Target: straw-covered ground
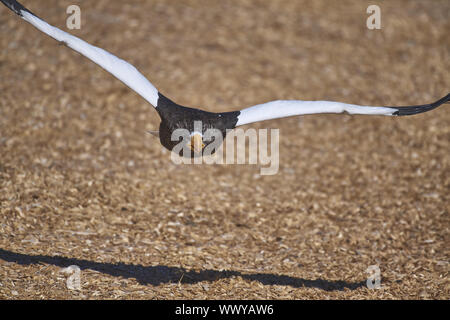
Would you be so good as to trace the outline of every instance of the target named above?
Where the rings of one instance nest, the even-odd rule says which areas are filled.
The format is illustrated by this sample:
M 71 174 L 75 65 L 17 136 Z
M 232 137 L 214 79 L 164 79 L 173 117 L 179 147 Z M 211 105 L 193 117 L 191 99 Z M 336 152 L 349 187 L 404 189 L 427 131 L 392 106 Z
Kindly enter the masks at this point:
M 280 165 L 278 175 L 259 175 L 261 165 L 175 165 L 156 139 L 145 131 L 159 128 L 159 117 L 153 108 L 127 87 L 87 59 L 60 45 L 0 6 L 0 299 L 132 299 L 218 298 L 231 299 L 414 299 L 419 298 L 450 299 L 449 268 L 450 110 L 448 105 L 425 114 L 404 118 L 337 115 L 317 115 L 276 120 L 245 126 L 244 128 L 280 128 Z M 160 91 L 182 105 L 200 106 L 211 111 L 229 111 L 275 99 L 330 100 L 369 105 L 402 105 L 428 103 L 447 94 L 450 88 L 450 1 L 408 1 L 243 1 L 125 1 L 22 0 L 23 4 L 50 23 L 107 50 L 134 64 Z M 71 264 L 81 267 L 81 290 L 68 290 L 65 274 L 60 271 Z M 81 6 L 81 30 L 66 29 L 66 7 L 74 3 Z M 368 30 L 366 8 L 373 3 L 381 7 L 381 30 Z M 382 289 L 367 289 L 368 266 L 379 265 Z

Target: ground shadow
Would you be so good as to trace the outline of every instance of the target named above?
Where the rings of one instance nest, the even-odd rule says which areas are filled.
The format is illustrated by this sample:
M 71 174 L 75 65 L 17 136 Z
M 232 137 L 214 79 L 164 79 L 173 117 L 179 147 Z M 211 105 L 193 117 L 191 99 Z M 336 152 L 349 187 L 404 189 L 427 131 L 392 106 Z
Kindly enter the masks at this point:
M 234 276 L 239 276 L 246 280 L 257 281 L 265 285 L 279 285 L 290 286 L 296 288 L 306 287 L 307 288 L 318 288 L 327 291 L 331 291 L 348 289 L 353 290 L 365 286 L 365 281 L 357 282 L 336 281 L 324 280 L 320 279 L 310 280 L 283 275 L 279 275 L 267 273 L 244 273 L 237 271 L 229 271 L 207 270 L 196 271 L 178 267 L 162 266 L 146 266 L 120 263 L 114 264 L 97 262 L 80 259 L 59 256 L 31 255 L 18 253 L 0 249 L 0 259 L 22 265 L 29 265 L 42 263 L 57 266 L 63 268 L 73 265 L 79 266 L 81 270 L 89 269 L 116 277 L 131 278 L 135 278 L 140 284 L 147 285 L 147 284 L 156 285 L 167 283 L 176 283 L 180 281 L 183 283 L 195 283 L 203 281 L 213 281 Z

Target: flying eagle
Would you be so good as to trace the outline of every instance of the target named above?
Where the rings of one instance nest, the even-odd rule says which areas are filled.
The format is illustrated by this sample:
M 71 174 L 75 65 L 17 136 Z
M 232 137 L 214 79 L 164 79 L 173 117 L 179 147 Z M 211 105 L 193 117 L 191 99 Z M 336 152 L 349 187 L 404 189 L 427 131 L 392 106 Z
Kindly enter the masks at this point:
M 299 115 L 327 113 L 343 113 L 369 115 L 402 116 L 412 115 L 429 111 L 441 105 L 450 101 L 450 94 L 433 103 L 421 105 L 396 107 L 376 107 L 355 105 L 337 102 L 321 101 L 278 100 L 257 105 L 238 111 L 215 113 L 209 112 L 194 108 L 185 107 L 177 104 L 161 94 L 149 80 L 142 75 L 134 66 L 102 49 L 91 45 L 84 41 L 48 24 L 15 0 L 0 0 L 4 4 L 23 19 L 44 33 L 86 57 L 94 62 L 116 77 L 155 107 L 161 119 L 159 130 L 156 134 L 159 138 L 162 145 L 171 151 L 180 141 L 172 141 L 172 134 L 177 129 L 186 129 L 190 135 L 187 143 L 191 151 L 187 156 L 202 154 L 205 147 L 215 140 L 204 137 L 206 130 L 211 129 L 219 130 L 224 138 L 228 130 L 234 129 L 235 127 L 259 121 Z M 201 121 L 202 125 L 201 130 L 194 130 L 195 121 Z

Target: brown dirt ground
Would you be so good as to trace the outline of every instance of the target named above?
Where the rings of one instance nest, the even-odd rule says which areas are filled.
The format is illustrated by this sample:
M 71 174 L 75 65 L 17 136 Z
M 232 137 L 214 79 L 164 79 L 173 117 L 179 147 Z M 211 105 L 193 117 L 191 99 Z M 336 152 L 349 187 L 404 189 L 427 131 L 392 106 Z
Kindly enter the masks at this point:
M 116 79 L 70 49 L 60 46 L 0 5 L 0 298 L 7 299 L 135 299 L 215 298 L 256 299 L 449 299 L 449 186 L 450 114 L 447 106 L 423 115 L 400 118 L 337 115 L 317 115 L 266 122 L 247 127 L 280 129 L 280 173 L 272 176 L 259 176 L 258 165 L 176 166 L 157 140 L 144 132 L 158 127 L 159 119 L 152 107 Z M 448 0 L 378 2 L 382 10 L 382 30 L 371 31 L 366 28 L 366 7 L 374 1 L 177 1 L 98 1 L 78 1 L 82 11 L 82 29 L 71 32 L 129 61 L 149 77 L 161 91 L 179 103 L 215 111 L 231 110 L 275 99 L 333 100 L 372 105 L 402 105 L 428 102 L 447 94 L 450 88 L 450 4 Z M 25 5 L 52 24 L 65 28 L 66 8 L 77 0 L 22 1 Z M 61 268 L 74 264 L 81 267 L 81 291 L 68 290 Z M 376 264 L 381 267 L 381 290 L 370 290 L 365 286 L 367 266 Z

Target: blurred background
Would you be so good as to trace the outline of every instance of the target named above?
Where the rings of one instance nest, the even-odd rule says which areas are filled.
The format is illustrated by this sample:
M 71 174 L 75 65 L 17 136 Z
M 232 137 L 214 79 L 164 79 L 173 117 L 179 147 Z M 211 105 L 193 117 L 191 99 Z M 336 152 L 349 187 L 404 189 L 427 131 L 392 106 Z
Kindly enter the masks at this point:
M 272 176 L 259 176 L 260 168 L 254 165 L 175 165 L 157 139 L 145 133 L 159 128 L 157 112 L 139 96 L 92 62 L 44 35 L 0 5 L 0 298 L 70 298 L 171 299 L 175 298 L 318 299 L 331 298 L 448 299 L 449 185 L 450 116 L 448 106 L 418 116 L 401 118 L 337 115 L 317 115 L 261 122 L 244 128 L 280 128 L 280 172 Z M 418 1 L 255 1 L 124 1 L 22 0 L 24 5 L 49 23 L 106 50 L 133 64 L 164 94 L 179 104 L 214 111 L 230 111 L 275 99 L 330 100 L 365 105 L 404 105 L 430 103 L 450 92 L 450 2 L 446 0 Z M 81 269 L 81 290 L 68 290 L 61 268 L 77 264 Z M 67 6 L 75 4 L 81 8 L 81 30 L 67 30 Z M 375 4 L 381 8 L 381 30 L 367 29 L 367 6 Z M 380 266 L 382 290 L 367 289 L 368 266 Z

